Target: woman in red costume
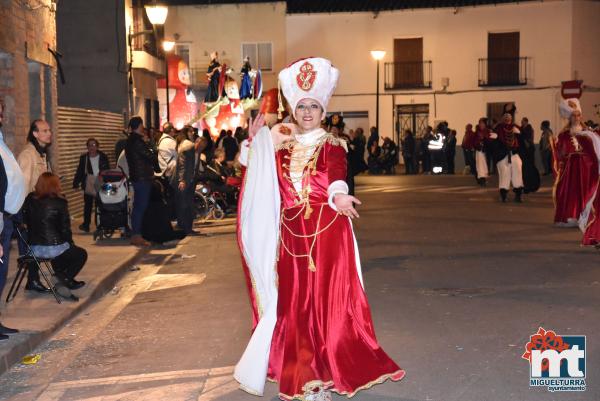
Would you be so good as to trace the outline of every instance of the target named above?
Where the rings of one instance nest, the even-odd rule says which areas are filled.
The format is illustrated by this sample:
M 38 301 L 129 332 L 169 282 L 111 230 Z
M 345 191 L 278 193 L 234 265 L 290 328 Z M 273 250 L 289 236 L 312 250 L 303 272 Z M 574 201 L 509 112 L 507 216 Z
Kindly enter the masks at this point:
M 234 376 L 240 383 L 243 390 L 262 396 L 265 378 L 279 382 L 279 397 L 284 400 L 331 401 L 331 391 L 351 397 L 357 392 L 389 379 L 400 380 L 405 374 L 386 354 L 377 342 L 369 307 L 362 283 L 360 260 L 351 222 L 358 214 L 353 205 L 361 202 L 349 195 L 346 183 L 346 144 L 320 128 L 328 102 L 335 88 L 339 74 L 329 61 L 321 58 L 311 58 L 297 61 L 279 73 L 281 87 L 297 124 L 279 124 L 270 129 L 262 127 L 264 119 L 259 116 L 250 129 L 251 146 L 244 146 L 240 161 L 247 166 L 240 208 L 238 235 L 254 311 L 255 328 L 247 348 L 235 370 Z
M 560 115 L 569 120 L 568 125 L 559 133 L 554 150 L 556 177 L 554 188 L 555 215 L 554 222 L 558 227 L 577 227 L 582 213 L 596 192 L 598 185 L 598 160 L 594 148 L 593 139 L 582 121 L 582 113 L 578 99 L 568 99 L 560 103 Z

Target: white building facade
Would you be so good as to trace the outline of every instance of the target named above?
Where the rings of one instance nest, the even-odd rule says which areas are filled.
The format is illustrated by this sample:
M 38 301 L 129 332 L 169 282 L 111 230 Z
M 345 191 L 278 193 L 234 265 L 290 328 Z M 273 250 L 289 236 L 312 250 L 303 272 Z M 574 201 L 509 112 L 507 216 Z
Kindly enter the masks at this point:
M 208 53 L 216 49 L 222 53 L 222 61 L 238 69 L 249 44 L 269 44 L 270 68 L 264 72 L 265 89 L 277 86 L 276 73 L 293 61 L 306 56 L 320 56 L 330 59 L 341 71 L 340 82 L 328 109 L 332 112 L 343 112 L 348 126 L 367 128 L 376 124 L 376 63 L 370 56 L 370 50 L 385 50 L 386 54 L 380 65 L 380 134 L 397 140 L 405 128 L 420 134 L 428 125 L 444 120 L 458 132 L 459 143 L 467 123 L 475 124 L 480 117 L 498 118 L 504 105 L 513 102 L 517 109 L 516 121 L 526 116 L 536 129 L 543 120 L 549 120 L 555 132 L 563 126 L 557 110 L 561 94 L 561 81 L 582 80 L 584 87 L 582 102 L 585 119 L 597 120 L 600 101 L 600 47 L 597 43 L 600 33 L 600 2 L 587 0 L 559 0 L 464 7 L 373 12 L 287 13 L 285 2 L 252 4 L 187 6 L 171 7 L 165 30 L 166 37 L 174 35 L 187 46 L 191 65 L 208 65 Z M 262 54 L 262 65 L 266 56 Z

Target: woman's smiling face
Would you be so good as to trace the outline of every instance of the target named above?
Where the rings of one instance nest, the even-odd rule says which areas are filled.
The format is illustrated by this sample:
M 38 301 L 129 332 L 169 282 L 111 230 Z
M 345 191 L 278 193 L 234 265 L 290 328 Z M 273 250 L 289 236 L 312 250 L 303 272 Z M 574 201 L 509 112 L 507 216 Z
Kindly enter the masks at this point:
M 294 113 L 295 118 L 302 131 L 308 131 L 319 127 L 323 116 L 323 110 L 321 106 L 318 102 L 314 100 L 309 98 L 301 99 L 296 106 Z

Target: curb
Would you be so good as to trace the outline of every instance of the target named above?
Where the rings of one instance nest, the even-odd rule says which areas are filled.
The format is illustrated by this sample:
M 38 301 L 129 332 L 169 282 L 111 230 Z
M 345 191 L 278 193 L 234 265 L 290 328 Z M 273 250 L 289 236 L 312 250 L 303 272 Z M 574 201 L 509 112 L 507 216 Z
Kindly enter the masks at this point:
M 18 340 L 5 354 L 0 356 L 0 375 L 2 375 L 11 369 L 12 366 L 20 362 L 24 356 L 28 355 L 42 343 L 51 337 L 69 321 L 81 313 L 90 305 L 95 301 L 110 291 L 114 286 L 125 274 L 129 266 L 149 252 L 152 248 L 142 248 L 120 262 L 114 265 L 110 272 L 97 284 L 88 297 L 80 299 L 76 306 L 72 309 L 60 319 L 54 322 L 51 327 L 45 330 L 36 332 L 21 332 Z

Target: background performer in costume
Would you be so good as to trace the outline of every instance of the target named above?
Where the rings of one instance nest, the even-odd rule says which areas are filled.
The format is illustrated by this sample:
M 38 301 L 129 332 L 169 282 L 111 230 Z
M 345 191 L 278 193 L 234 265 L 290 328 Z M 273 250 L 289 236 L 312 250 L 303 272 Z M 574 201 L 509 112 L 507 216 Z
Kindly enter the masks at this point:
M 515 202 L 522 202 L 521 196 L 523 191 L 522 162 L 518 152 L 519 148 L 519 144 L 517 136 L 521 133 L 513 122 L 513 118 L 511 114 L 507 113 L 503 115 L 503 120 L 494 128 L 495 132 L 490 135 L 492 139 L 496 138 L 496 154 L 495 158 L 499 176 L 499 189 L 502 202 L 506 202 L 508 192 L 512 182 L 513 190 L 515 193 Z
M 490 146 L 490 130 L 487 125 L 487 118 L 480 118 L 476 127 L 474 144 L 473 144 L 475 151 L 475 159 L 478 183 L 482 186 L 486 186 L 489 175 L 486 156 L 486 152 Z
M 207 92 L 205 96 L 205 102 L 214 102 L 218 100 L 220 96 L 219 89 L 219 85 L 221 73 L 221 65 L 218 60 L 218 52 L 212 52 L 211 55 L 211 61 L 207 70 L 208 88 Z
M 247 55 L 244 59 L 244 62 L 240 72 L 242 78 L 241 82 L 241 86 L 239 92 L 239 98 L 244 99 L 253 97 L 252 84 L 252 80 L 250 74 L 252 70 L 249 57 Z
M 278 124 L 271 129 L 263 127 L 264 119 L 260 115 L 250 128 L 251 146 L 243 145 L 240 161 L 247 166 L 239 216 L 238 237 L 254 312 L 254 332 L 234 374 L 244 390 L 262 396 L 266 377 L 279 382 L 279 397 L 284 400 L 326 401 L 331 399 L 331 391 L 349 396 L 388 379 L 400 380 L 405 374 L 386 354 L 377 342 L 362 280 L 358 250 L 350 219 L 359 216 L 352 203 L 360 204 L 359 200 L 348 194 L 346 179 L 346 143 L 320 128 L 328 102 L 337 83 L 339 73 L 327 59 L 311 58 L 298 61 L 279 73 L 280 85 L 297 124 Z
M 558 136 L 554 151 L 555 162 L 557 173 L 553 191 L 555 207 L 554 223 L 560 227 L 577 227 L 579 218 L 589 200 L 594 194 L 598 185 L 598 163 L 591 138 L 581 134 L 586 129 L 582 121 L 582 113 L 578 99 L 569 99 L 561 102 L 559 110 L 562 117 L 568 119 L 568 123 Z

